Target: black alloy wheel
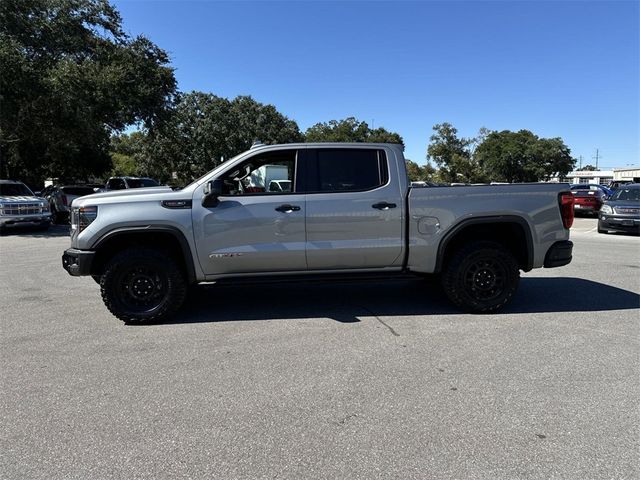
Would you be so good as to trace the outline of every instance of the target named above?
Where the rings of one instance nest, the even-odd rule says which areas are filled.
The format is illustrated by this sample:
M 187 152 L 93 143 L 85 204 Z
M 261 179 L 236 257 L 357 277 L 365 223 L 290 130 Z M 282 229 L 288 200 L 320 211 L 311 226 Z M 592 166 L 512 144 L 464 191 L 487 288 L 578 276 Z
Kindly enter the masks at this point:
M 103 300 L 110 312 L 120 319 L 128 323 L 148 323 L 160 321 L 175 313 L 183 303 L 186 293 L 186 284 L 182 272 L 174 260 L 167 253 L 151 249 L 137 248 L 131 248 L 114 256 L 108 264 L 100 280 L 101 289 Z
M 519 268 L 517 262 L 511 252 L 501 245 L 493 242 L 475 242 L 465 246 L 456 252 L 446 266 L 442 278 L 442 283 L 446 294 L 455 305 L 465 311 L 475 313 L 487 313 L 496 311 L 506 305 L 516 292 L 519 282 Z

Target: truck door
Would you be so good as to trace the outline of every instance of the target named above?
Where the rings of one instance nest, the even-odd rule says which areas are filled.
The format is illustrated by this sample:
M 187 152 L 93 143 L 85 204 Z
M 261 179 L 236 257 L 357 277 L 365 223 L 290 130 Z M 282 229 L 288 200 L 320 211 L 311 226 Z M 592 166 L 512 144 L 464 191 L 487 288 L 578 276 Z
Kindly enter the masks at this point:
M 202 269 L 206 275 L 279 271 L 297 271 L 306 270 L 305 245 L 305 196 L 301 192 L 300 172 L 297 149 L 285 149 L 272 152 L 266 152 L 252 157 L 220 174 L 224 182 L 223 194 L 215 207 L 202 207 L 203 186 L 199 187 L 194 196 L 193 209 L 193 224 L 198 256 Z M 274 185 L 290 185 L 289 192 Z
M 309 270 L 357 269 L 401 266 L 403 246 L 403 198 L 397 178 L 397 169 L 391 175 L 387 156 L 382 149 L 353 147 L 308 149 L 307 170 L 307 213 L 306 218 L 307 244 L 307 262 Z

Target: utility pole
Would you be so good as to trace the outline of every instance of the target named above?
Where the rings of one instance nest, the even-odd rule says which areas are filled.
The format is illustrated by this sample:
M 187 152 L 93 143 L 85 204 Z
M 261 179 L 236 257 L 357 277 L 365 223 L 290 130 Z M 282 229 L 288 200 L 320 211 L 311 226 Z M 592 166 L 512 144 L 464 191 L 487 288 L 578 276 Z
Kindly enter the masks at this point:
M 583 169 L 582 168 L 582 165 L 583 157 L 581 154 L 579 157 L 579 170 Z
M 601 157 L 599 154 L 599 149 L 596 149 L 596 155 L 592 157 L 596 161 L 595 168 L 596 166 L 596 170 L 598 170 L 598 162 Z

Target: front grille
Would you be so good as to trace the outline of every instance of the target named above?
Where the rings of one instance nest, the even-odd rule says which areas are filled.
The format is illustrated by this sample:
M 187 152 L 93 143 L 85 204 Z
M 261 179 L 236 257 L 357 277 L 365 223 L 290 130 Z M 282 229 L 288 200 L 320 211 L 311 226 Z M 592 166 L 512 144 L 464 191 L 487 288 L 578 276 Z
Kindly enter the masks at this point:
M 29 215 L 42 214 L 42 205 L 39 203 L 13 203 L 9 204 L 5 204 L 1 212 L 5 215 L 19 216 L 24 215 Z
M 621 214 L 633 214 L 637 215 L 640 214 L 640 208 L 630 207 L 616 207 L 615 209 L 616 213 Z

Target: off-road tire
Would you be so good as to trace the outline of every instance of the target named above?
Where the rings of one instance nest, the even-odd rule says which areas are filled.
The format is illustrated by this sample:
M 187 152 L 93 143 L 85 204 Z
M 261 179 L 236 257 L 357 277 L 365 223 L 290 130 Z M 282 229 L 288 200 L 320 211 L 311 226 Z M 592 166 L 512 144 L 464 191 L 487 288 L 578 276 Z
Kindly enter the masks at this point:
M 185 299 L 187 288 L 183 273 L 175 261 L 165 252 L 159 250 L 144 248 L 130 248 L 115 255 L 107 264 L 100 281 L 102 298 L 109 311 L 115 316 L 126 323 L 135 324 L 157 323 L 170 317 L 180 308 Z
M 447 296 L 457 307 L 466 312 L 475 313 L 489 313 L 497 311 L 509 302 L 518 288 L 520 275 L 518 264 L 512 253 L 503 246 L 497 243 L 484 241 L 470 243 L 455 252 L 443 271 L 442 280 L 442 286 Z

